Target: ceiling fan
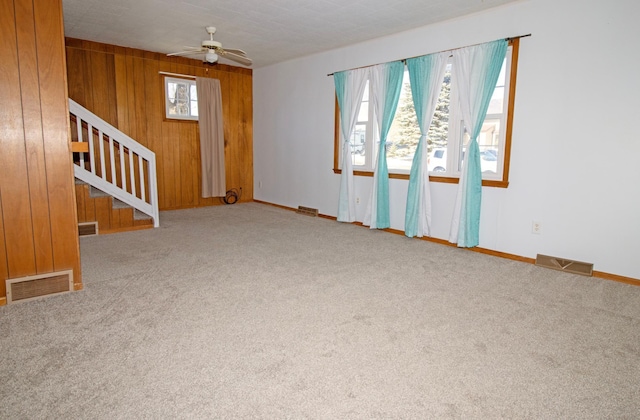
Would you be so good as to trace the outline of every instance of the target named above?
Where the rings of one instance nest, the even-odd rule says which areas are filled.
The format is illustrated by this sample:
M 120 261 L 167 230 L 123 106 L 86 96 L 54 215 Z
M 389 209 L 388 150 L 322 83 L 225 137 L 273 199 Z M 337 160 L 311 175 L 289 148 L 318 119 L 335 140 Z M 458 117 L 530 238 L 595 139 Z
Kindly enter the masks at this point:
M 187 50 L 168 54 L 166 56 L 183 56 L 200 54 L 204 54 L 204 61 L 210 63 L 216 63 L 219 57 L 220 56 L 247 66 L 252 65 L 252 60 L 246 56 L 246 54 L 243 50 L 235 49 L 223 49 L 221 43 L 212 39 L 216 31 L 216 27 L 210 26 L 205 28 L 211 39 L 202 41 L 201 47 L 183 47 Z

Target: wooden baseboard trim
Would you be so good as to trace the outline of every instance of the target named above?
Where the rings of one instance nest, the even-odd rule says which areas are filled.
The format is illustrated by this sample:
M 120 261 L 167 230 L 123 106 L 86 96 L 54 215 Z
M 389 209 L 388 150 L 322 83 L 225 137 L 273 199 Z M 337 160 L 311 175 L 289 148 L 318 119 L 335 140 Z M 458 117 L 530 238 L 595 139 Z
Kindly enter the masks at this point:
M 465 250 L 517 261 L 533 264 L 535 264 L 535 258 L 530 258 L 518 255 L 477 247 L 472 248 L 460 248 Z M 636 286 L 640 286 L 640 279 L 637 279 L 599 271 L 593 271 L 593 277 L 619 282 Z M 422 237 L 417 239 L 457 248 L 457 245 L 449 242 L 443 239 L 428 237 Z M 294 208 L 258 200 L 252 200 L 257 203 L 269 205 L 296 212 Z M 404 236 L 404 231 L 396 229 L 387 228 L 382 230 L 391 233 Z M 320 214 L 317 216 L 336 221 L 336 217 Z M 352 224 L 365 227 L 361 222 L 353 222 Z
M 593 271 L 593 277 L 620 282 L 636 286 L 640 286 L 640 279 L 636 279 L 629 277 L 622 276 L 604 272 L 597 271 Z
M 6 299 L 6 297 L 0 297 L 0 306 L 5 306 L 7 304 Z
M 271 206 L 279 208 L 286 210 L 294 211 L 294 213 L 297 209 L 277 204 L 258 200 L 254 199 L 253 202 L 254 202 Z M 318 217 L 322 217 L 332 219 L 337 219 L 335 217 L 327 216 L 319 213 Z
M 141 225 L 118 228 L 104 230 L 100 230 L 99 234 L 101 235 L 106 234 L 121 233 L 131 231 L 143 230 L 147 229 L 151 229 L 155 228 L 153 224 L 149 224 L 147 225 Z
M 226 204 L 222 201 L 224 197 L 213 197 L 214 201 L 209 204 L 189 205 L 177 207 L 164 207 L 159 209 L 160 212 L 167 211 L 184 210 L 202 208 L 218 206 L 223 206 L 234 205 L 232 204 Z M 249 197 L 244 197 L 243 194 L 238 201 L 234 203 L 235 204 L 248 203 L 256 201 Z M 269 204 L 265 202 L 264 204 Z

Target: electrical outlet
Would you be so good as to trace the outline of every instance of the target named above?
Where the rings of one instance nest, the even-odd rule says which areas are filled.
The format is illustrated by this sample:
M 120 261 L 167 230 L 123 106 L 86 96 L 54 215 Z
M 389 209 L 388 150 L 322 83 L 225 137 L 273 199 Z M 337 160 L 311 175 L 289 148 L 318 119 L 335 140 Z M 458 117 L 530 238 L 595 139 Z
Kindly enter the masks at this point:
M 535 234 L 540 234 L 542 233 L 542 229 L 541 222 L 537 221 L 533 221 L 532 224 L 532 233 Z
M 356 197 L 356 204 L 360 204 L 360 197 Z

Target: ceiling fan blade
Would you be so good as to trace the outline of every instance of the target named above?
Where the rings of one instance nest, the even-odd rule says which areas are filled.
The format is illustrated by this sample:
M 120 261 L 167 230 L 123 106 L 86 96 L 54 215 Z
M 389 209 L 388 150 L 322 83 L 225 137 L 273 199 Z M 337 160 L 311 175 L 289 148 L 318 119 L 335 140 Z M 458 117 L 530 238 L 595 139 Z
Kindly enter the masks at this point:
M 230 50 L 224 50 L 224 52 L 220 51 L 219 54 L 225 58 L 239 63 L 248 66 L 252 65 L 252 61 L 250 58 L 234 53 L 228 51 Z
M 247 56 L 246 52 L 240 49 L 238 49 L 224 48 L 225 51 L 230 53 L 245 57 Z
M 200 48 L 193 48 L 195 49 L 183 51 L 171 53 L 167 54 L 167 56 L 178 56 L 189 55 L 198 54 L 204 52 L 206 52 L 206 49 Z

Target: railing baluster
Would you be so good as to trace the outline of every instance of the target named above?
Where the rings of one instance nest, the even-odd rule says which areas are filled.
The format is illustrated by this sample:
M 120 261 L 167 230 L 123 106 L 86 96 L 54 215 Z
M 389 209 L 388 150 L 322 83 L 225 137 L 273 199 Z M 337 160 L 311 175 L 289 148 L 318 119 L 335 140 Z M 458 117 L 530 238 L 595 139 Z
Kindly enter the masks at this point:
M 156 161 L 154 155 L 153 158 L 148 160 L 149 186 L 149 203 L 155 211 L 156 216 L 154 222 L 154 226 L 157 227 L 159 226 L 159 222 L 158 199 L 157 185 L 156 168 Z
M 119 146 L 120 158 L 121 180 L 122 185 L 121 188 L 126 191 L 127 191 L 127 187 L 126 183 L 127 183 L 125 166 L 124 161 L 124 148 L 122 143 L 120 141 Z M 129 152 L 130 154 L 130 149 Z
M 130 176 L 131 184 L 131 188 L 132 190 L 131 192 L 135 197 L 136 195 L 135 174 L 133 160 L 133 151 L 130 150 L 129 157 Z
M 101 164 L 101 172 L 100 177 L 104 180 L 108 182 L 107 177 L 106 170 L 105 155 L 104 150 L 103 139 L 102 134 L 100 130 L 98 130 L 98 139 L 99 149 Z M 91 136 L 93 139 L 93 127 L 91 127 Z
M 139 155 L 138 154 L 139 172 L 140 184 L 141 194 L 140 198 L 144 201 L 146 201 L 145 186 L 144 167 L 144 159 Z
M 83 142 L 82 129 L 82 120 L 79 115 L 75 115 L 76 117 L 77 132 L 78 138 L 78 142 Z M 79 155 L 79 163 L 80 167 L 85 168 L 84 154 L 82 151 Z
M 109 158 L 111 169 L 111 182 L 112 184 L 117 186 L 116 178 L 117 178 L 115 167 L 115 155 L 114 150 L 113 137 L 109 135 Z
M 90 154 L 89 156 L 90 160 L 90 165 L 92 175 L 96 175 L 96 160 L 94 144 L 91 124 L 87 122 L 88 134 L 88 138 Z

